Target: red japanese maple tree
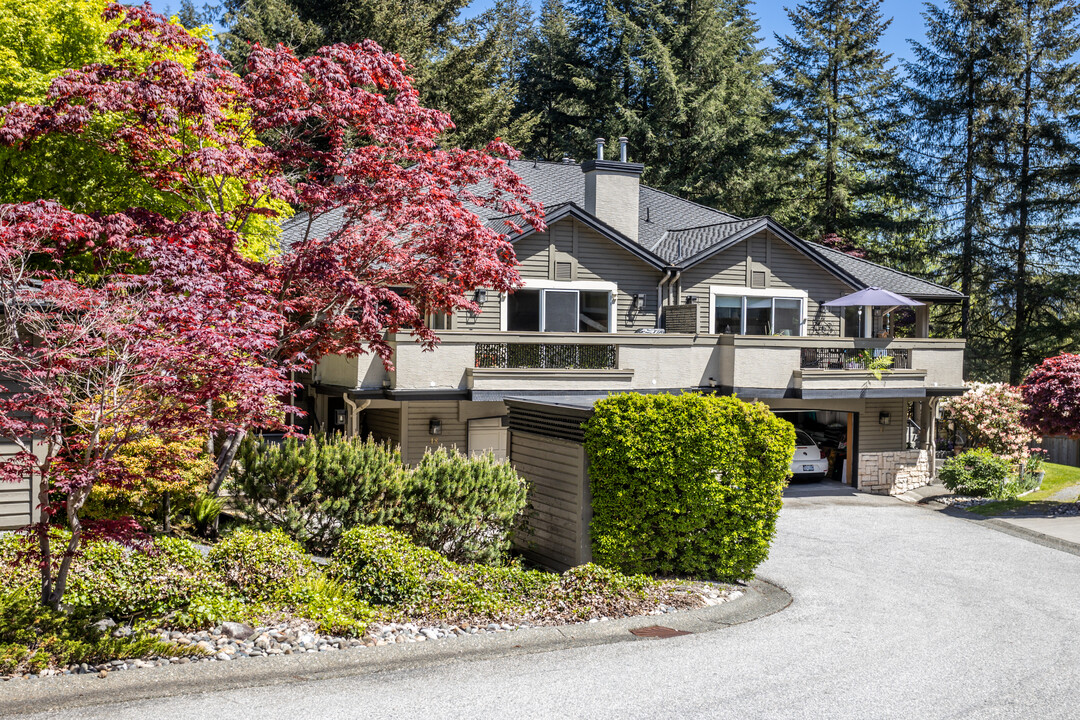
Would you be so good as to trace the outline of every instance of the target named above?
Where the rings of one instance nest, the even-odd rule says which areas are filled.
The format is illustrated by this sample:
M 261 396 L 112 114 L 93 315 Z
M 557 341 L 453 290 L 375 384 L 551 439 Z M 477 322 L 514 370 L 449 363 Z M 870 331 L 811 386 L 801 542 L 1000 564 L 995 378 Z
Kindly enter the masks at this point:
M 1024 418 L 1029 427 L 1042 435 L 1063 435 L 1080 438 L 1080 354 L 1066 354 L 1045 359 L 1030 372 L 1021 386 L 1024 401 L 1028 406 Z
M 453 125 L 446 114 L 420 106 L 401 59 L 370 42 L 322 48 L 315 56 L 300 60 L 287 49 L 254 47 L 242 78 L 204 42 L 149 10 L 112 4 L 104 14 L 120 23 L 108 41 L 116 61 L 68 71 L 54 81 L 42 106 L 14 104 L 0 110 L 0 142 L 20 147 L 50 135 L 71 135 L 113 154 L 175 213 L 136 208 L 113 215 L 84 214 L 45 201 L 0 208 L 0 312 L 4 312 L 0 376 L 9 391 L 0 404 L 0 435 L 23 450 L 0 465 L 8 479 L 33 472 L 45 521 L 58 510 L 50 491 L 60 491 L 73 537 L 53 574 L 47 529 L 41 525 L 42 601 L 56 606 L 63 594 L 68 565 L 83 532 L 78 511 L 94 483 L 124 481 L 114 456 L 123 445 L 149 432 L 168 438 L 192 426 L 231 431 L 277 422 L 290 371 L 307 367 L 327 353 L 376 353 L 389 364 L 391 350 L 383 334 L 408 326 L 418 342 L 432 347 L 438 338 L 424 322 L 428 313 L 475 307 L 469 296 L 477 286 L 510 291 L 519 281 L 507 236 L 487 227 L 473 209 L 485 206 L 543 229 L 540 209 L 506 161 L 516 151 L 497 140 L 484 151 L 438 148 L 438 136 Z M 254 258 L 246 244 L 248 231 L 287 204 L 299 211 L 300 239 L 280 254 Z M 326 214 L 334 214 L 333 231 L 319 232 Z

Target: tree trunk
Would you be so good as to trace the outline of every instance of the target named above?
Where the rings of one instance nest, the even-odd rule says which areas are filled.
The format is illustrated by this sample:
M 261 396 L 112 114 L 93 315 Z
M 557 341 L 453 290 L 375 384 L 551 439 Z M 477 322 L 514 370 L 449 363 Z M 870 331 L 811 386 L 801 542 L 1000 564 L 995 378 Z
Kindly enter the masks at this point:
M 234 460 L 241 443 L 246 434 L 245 430 L 240 429 L 230 433 L 223 443 L 221 451 L 217 459 L 217 467 L 208 487 L 208 492 L 213 495 L 219 494 L 222 485 Z
M 72 561 L 81 546 L 83 530 L 79 513 L 89 494 L 90 488 L 86 487 L 77 489 L 68 494 L 67 507 L 68 524 L 72 534 L 61 562 L 44 603 L 55 610 L 59 610 L 62 599 L 66 591 L 66 586 Z
M 166 492 L 163 497 L 163 530 L 166 534 L 171 532 L 171 514 L 172 510 L 171 503 L 171 493 Z
M 1016 230 L 1017 238 L 1014 327 L 1010 339 L 1010 358 L 1009 383 L 1017 386 L 1022 380 L 1024 366 L 1024 350 L 1027 340 L 1029 319 L 1027 258 L 1029 249 L 1031 189 L 1031 177 L 1030 156 L 1032 141 L 1031 117 L 1032 103 L 1033 60 L 1030 55 L 1024 73 L 1024 91 L 1023 118 L 1021 130 L 1021 164 L 1019 176 L 1018 213 Z M 1030 9 L 1029 5 L 1029 28 L 1030 24 Z
M 975 112 L 976 93 L 975 62 L 976 30 L 975 21 L 972 19 L 969 33 L 965 125 L 964 197 L 961 262 L 961 292 L 963 296 L 961 308 L 961 320 L 960 337 L 969 338 L 971 304 L 970 300 L 974 271 L 974 214 Z

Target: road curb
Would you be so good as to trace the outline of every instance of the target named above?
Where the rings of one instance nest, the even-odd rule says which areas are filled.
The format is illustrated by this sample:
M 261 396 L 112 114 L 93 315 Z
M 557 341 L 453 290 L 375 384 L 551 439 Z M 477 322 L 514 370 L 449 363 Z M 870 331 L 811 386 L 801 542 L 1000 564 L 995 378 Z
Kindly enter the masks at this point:
M 921 507 L 953 517 L 988 527 L 999 532 L 1023 539 L 1053 549 L 1080 556 L 1080 544 L 1017 525 L 1013 524 L 1002 518 L 982 516 L 963 509 L 957 508 L 932 500 L 926 500 L 915 504 Z
M 767 617 L 788 608 L 794 599 L 781 587 L 760 578 L 749 582 L 742 597 L 716 606 L 658 616 L 640 616 L 599 623 L 522 629 L 503 633 L 487 633 L 430 642 L 393 645 L 379 648 L 353 648 L 334 652 L 244 659 L 230 662 L 211 662 L 111 673 L 104 680 L 94 675 L 61 676 L 31 680 L 15 679 L 0 684 L 0 716 L 28 713 L 63 712 L 82 707 L 107 705 L 196 693 L 207 693 L 249 687 L 281 685 L 367 674 L 373 677 L 393 672 L 419 670 L 429 666 L 460 662 L 476 662 L 508 657 L 627 642 L 680 642 L 680 638 L 662 640 L 633 636 L 630 629 L 659 624 L 695 634 L 715 631 Z

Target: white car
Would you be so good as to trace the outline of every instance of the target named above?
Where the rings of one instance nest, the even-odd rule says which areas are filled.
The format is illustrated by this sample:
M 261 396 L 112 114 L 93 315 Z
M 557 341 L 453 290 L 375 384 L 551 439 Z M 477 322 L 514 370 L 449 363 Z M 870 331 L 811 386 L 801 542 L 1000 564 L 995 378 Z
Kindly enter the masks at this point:
M 796 446 L 791 468 L 795 480 L 807 480 L 824 478 L 828 470 L 828 454 L 826 450 L 822 450 L 808 434 L 800 430 L 796 430 Z

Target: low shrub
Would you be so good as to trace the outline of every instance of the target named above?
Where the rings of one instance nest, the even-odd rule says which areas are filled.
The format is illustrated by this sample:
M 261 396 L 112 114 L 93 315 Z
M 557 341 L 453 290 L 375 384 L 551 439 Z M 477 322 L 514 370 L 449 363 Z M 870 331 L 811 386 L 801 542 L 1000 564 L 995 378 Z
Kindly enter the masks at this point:
M 417 600 L 430 584 L 448 579 L 453 563 L 434 551 L 414 544 L 402 533 L 389 528 L 373 526 L 352 528 L 343 535 L 332 559 L 331 574 L 348 584 L 358 599 L 377 605 L 398 605 Z
M 439 552 L 454 562 L 505 563 L 511 544 L 512 533 L 527 505 L 527 485 L 508 462 L 498 460 L 490 453 L 469 457 L 457 451 L 441 448 L 426 453 L 417 467 L 409 473 L 405 488 L 400 526 L 415 542 Z
M 1013 467 L 1009 458 L 996 455 L 986 448 L 967 451 L 945 461 L 939 471 L 939 477 L 947 489 L 962 495 L 1000 499 L 1015 497 L 1021 489 L 1013 477 Z
M 621 394 L 596 402 L 594 416 L 585 424 L 585 446 L 589 456 L 593 517 L 591 529 L 595 562 L 624 572 L 688 576 L 705 579 L 748 579 L 767 556 L 794 452 L 795 438 L 793 426 L 772 414 L 764 404 L 743 402 L 732 396 Z
M 213 572 L 227 585 L 233 588 L 246 598 L 257 601 L 270 599 L 287 587 L 314 572 L 314 563 L 298 544 L 279 529 L 266 532 L 248 529 L 241 529 L 229 534 L 211 548 L 206 558 Z
M 398 450 L 375 440 L 313 434 L 304 439 L 289 438 L 277 444 L 249 434 L 242 443 L 231 473 L 230 487 L 238 507 L 254 525 L 265 530 L 279 528 L 313 552 L 323 554 L 331 553 L 343 530 L 360 525 L 392 523 L 396 518 L 404 481 L 404 467 Z
M 499 567 L 453 563 L 426 548 L 416 546 L 404 534 L 387 528 L 369 527 L 350 530 L 343 537 L 329 571 L 358 598 L 370 603 L 382 618 L 434 622 L 558 622 L 587 620 L 593 617 L 647 613 L 662 603 L 670 604 L 686 601 L 673 586 L 642 576 L 626 576 L 607 568 L 591 565 L 574 568 L 561 575 L 512 565 Z
M 0 593 L 0 675 L 24 672 L 38 672 L 49 667 L 61 667 L 77 663 L 98 663 L 119 658 L 137 658 L 153 656 L 184 656 L 202 654 L 196 647 L 164 642 L 152 635 L 135 634 L 127 637 L 113 637 L 104 633 L 80 617 L 54 611 L 40 606 L 34 593 L 26 586 Z
M 187 605 L 195 596 L 212 592 L 224 593 L 224 586 L 213 577 L 210 567 L 203 556 L 187 541 L 170 537 L 158 537 L 146 548 L 131 548 L 112 541 L 88 541 L 73 562 L 68 591 L 64 602 L 78 615 L 95 619 L 108 616 L 117 619 L 129 619 L 139 616 L 160 616 Z

